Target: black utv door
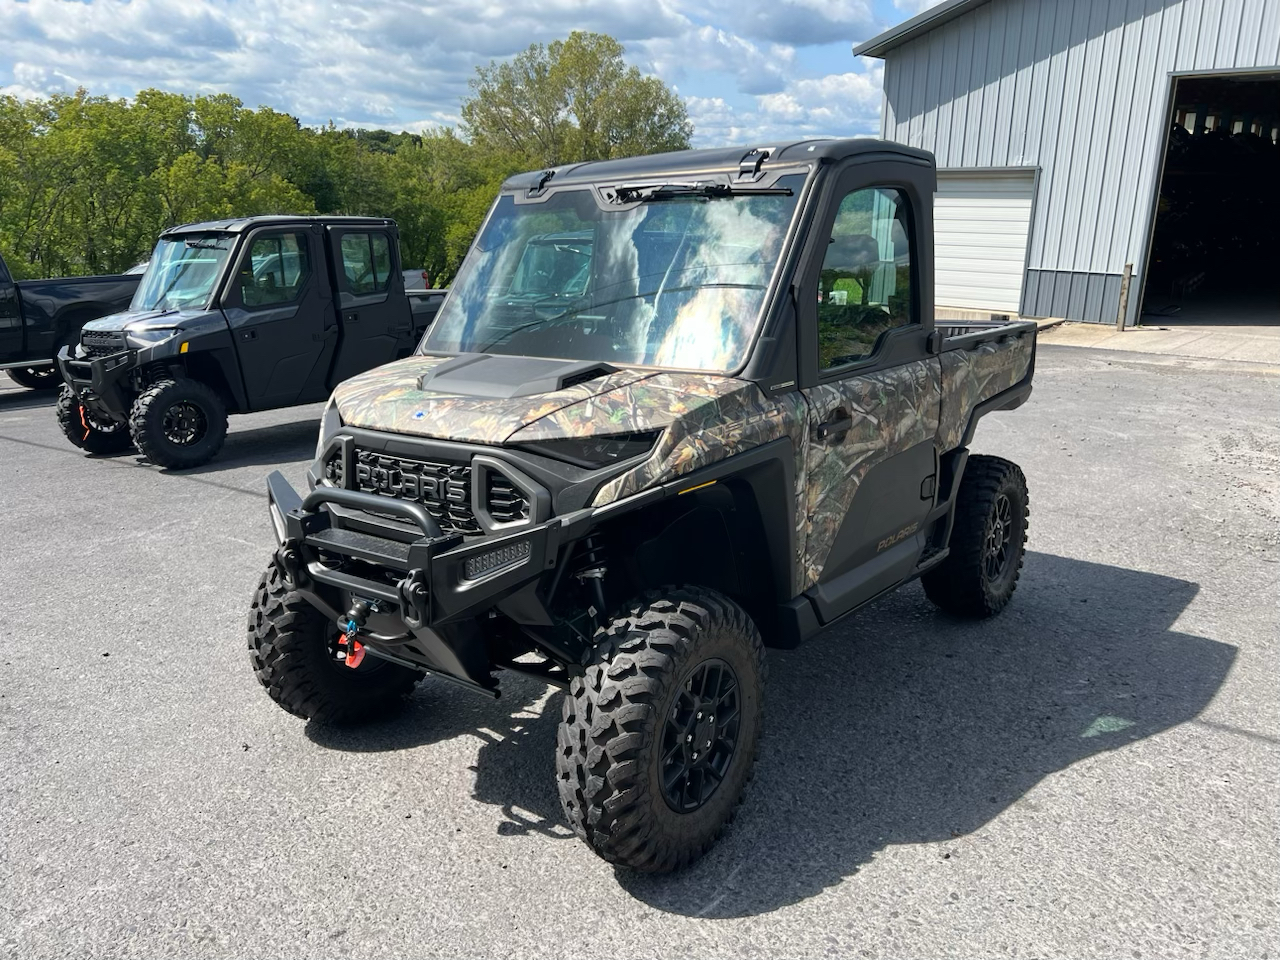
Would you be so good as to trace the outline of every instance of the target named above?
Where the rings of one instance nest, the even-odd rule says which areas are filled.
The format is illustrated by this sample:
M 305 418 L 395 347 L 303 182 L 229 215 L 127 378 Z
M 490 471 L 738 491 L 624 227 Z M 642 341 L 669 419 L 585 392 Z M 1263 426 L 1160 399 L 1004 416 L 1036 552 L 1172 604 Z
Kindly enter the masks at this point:
M 873 172 L 858 164 L 840 177 L 815 236 L 820 238 L 800 288 L 799 316 L 804 393 L 810 410 L 806 460 L 807 493 L 804 576 L 822 621 L 827 622 L 908 577 L 918 563 L 925 540 L 924 520 L 934 505 L 937 458 L 935 445 L 941 397 L 939 360 L 927 353 L 927 323 L 922 321 L 918 264 L 919 234 L 925 231 L 915 206 L 929 202 L 908 184 L 864 186 Z
M 386 229 L 361 227 L 329 230 L 329 240 L 337 287 L 340 329 L 336 358 L 329 379 L 330 389 L 346 379 L 408 353 L 412 348 L 410 307 L 404 292 L 394 233 Z
M 325 399 L 328 394 L 326 376 L 338 332 L 324 261 L 319 228 L 297 227 L 254 231 L 244 244 L 223 305 L 237 350 L 250 409 L 259 410 Z

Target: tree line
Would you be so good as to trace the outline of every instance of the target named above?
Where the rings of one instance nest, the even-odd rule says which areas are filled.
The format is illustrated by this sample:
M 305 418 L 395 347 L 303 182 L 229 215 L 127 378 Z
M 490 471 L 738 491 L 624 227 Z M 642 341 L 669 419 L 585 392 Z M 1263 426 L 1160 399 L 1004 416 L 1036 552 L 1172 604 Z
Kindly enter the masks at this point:
M 660 81 L 624 64 L 622 45 L 606 35 L 575 32 L 564 41 L 533 45 L 510 61 L 478 68 L 461 108 L 462 125 L 415 134 L 378 130 L 304 126 L 297 118 L 264 106 L 253 110 L 228 93 L 199 97 L 147 88 L 130 100 L 95 96 L 84 90 L 29 100 L 0 96 L 0 250 L 17 278 L 121 272 L 148 257 L 162 229 L 180 223 L 271 213 L 390 216 L 399 224 L 403 263 L 425 269 L 441 286 L 451 279 L 503 180 L 514 172 L 572 162 L 687 148 L 693 131 L 681 99 Z

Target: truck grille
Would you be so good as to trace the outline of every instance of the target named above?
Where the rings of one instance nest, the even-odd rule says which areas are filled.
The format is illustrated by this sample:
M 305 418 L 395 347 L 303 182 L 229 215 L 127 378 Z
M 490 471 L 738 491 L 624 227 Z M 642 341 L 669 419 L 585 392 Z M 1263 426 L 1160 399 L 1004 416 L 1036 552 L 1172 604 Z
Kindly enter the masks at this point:
M 81 337 L 82 353 L 89 358 L 107 356 L 119 353 L 127 349 L 124 333 L 117 332 L 83 331 Z
M 432 461 L 401 456 L 393 456 L 357 447 L 353 452 L 356 477 L 351 489 L 387 497 L 422 503 L 445 533 L 478 534 L 483 532 L 472 508 L 472 470 L 469 464 Z M 485 502 L 490 514 L 496 522 L 509 522 L 528 518 L 530 509 L 526 496 L 506 478 L 489 470 Z M 341 452 L 336 449 L 324 465 L 325 478 L 336 486 L 345 486 Z

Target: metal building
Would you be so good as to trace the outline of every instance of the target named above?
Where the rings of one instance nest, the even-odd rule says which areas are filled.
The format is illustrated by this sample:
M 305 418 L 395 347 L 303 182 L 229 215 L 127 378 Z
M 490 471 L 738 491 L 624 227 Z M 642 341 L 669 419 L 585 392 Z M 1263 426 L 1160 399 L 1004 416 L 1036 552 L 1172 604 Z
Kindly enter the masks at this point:
M 1143 310 L 1165 316 L 1233 304 L 1280 318 L 1280 290 L 1273 275 L 1280 247 L 1276 181 L 1280 179 L 1280 0 L 949 0 L 853 49 L 885 60 L 882 136 L 935 153 L 940 170 L 936 208 L 938 305 L 1091 321 L 1116 322 L 1126 264 L 1133 266 L 1125 319 L 1132 326 Z

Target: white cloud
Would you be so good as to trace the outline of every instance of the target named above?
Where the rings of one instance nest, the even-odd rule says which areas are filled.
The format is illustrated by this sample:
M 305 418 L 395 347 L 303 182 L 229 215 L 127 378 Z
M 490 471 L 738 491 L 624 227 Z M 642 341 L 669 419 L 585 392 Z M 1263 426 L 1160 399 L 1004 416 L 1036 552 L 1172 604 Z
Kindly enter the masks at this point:
M 910 16 L 914 16 L 929 8 L 935 6 L 943 0 L 893 0 L 894 7 L 905 12 Z
M 127 97 L 148 86 L 192 94 L 231 92 L 251 106 L 270 105 L 314 125 L 327 122 L 415 130 L 454 122 L 475 67 L 582 29 L 609 33 L 627 44 L 629 60 L 692 95 L 688 101 L 698 144 L 757 141 L 783 136 L 789 123 L 797 137 L 817 129 L 839 134 L 869 131 L 879 110 L 878 73 L 850 62 L 851 72 L 815 79 L 808 48 L 869 36 L 878 28 L 869 0 L 736 0 L 524 0 L 499 4 L 489 0 L 371 0 L 359 5 L 340 0 L 130 0 L 0 0 L 0 91 L 29 98 L 83 86 L 97 94 Z

